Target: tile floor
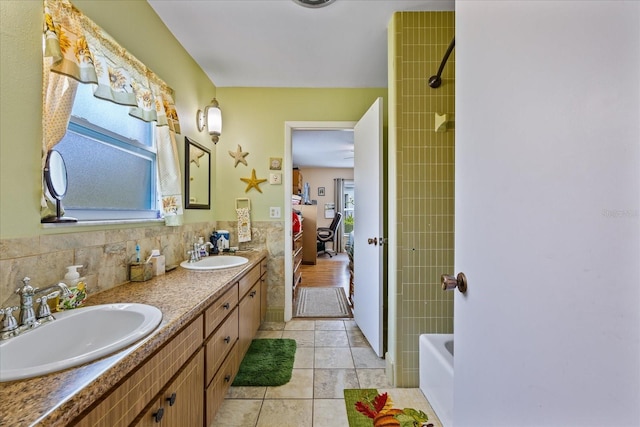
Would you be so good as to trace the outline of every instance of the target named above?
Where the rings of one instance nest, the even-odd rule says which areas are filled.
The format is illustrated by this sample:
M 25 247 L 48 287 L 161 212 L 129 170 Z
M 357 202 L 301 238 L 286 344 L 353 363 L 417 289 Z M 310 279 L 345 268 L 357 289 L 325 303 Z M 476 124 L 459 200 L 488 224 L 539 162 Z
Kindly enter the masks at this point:
M 343 395 L 343 388 L 375 388 L 382 392 L 387 391 L 392 398 L 396 408 L 409 407 L 422 410 L 428 414 L 430 423 L 437 427 L 442 426 L 419 388 L 391 388 L 385 376 L 385 361 L 377 357 L 353 320 L 295 320 L 285 323 L 264 323 L 256 338 L 291 338 L 296 340 L 297 347 L 292 378 L 289 383 L 278 387 L 231 387 L 211 427 L 348 427 Z

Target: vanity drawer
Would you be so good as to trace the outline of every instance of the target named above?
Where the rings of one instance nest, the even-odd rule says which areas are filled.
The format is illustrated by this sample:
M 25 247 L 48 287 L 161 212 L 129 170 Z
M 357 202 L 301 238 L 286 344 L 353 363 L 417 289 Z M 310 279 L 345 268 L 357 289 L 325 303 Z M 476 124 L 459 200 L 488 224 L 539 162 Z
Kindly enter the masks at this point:
M 205 324 L 205 338 L 211 335 L 223 320 L 236 306 L 238 302 L 238 285 L 234 284 L 230 289 L 213 303 L 205 312 L 204 320 Z
M 222 362 L 229 353 L 238 340 L 238 310 L 236 307 L 232 313 L 213 335 L 210 340 L 206 343 L 206 379 L 205 384 L 209 384 Z
M 261 265 L 257 265 L 251 269 L 247 274 L 240 279 L 239 284 L 239 299 L 242 299 L 245 295 L 253 286 L 259 279 L 261 275 L 260 266 Z
M 239 367 L 239 363 L 237 351 L 238 347 L 237 343 L 233 347 L 209 386 L 205 391 L 206 398 L 205 409 L 206 413 L 205 417 L 207 426 L 212 425 L 215 415 L 223 401 L 226 394 L 234 379 Z
M 267 260 L 265 257 L 260 263 L 260 272 L 261 276 L 265 275 L 267 271 Z

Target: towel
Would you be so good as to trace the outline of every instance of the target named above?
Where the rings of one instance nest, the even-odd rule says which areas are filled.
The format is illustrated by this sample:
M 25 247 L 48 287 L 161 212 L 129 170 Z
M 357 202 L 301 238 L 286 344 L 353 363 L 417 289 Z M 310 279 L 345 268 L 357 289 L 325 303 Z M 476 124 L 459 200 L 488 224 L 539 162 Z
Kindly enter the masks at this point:
M 249 208 L 245 207 L 246 208 L 236 208 L 237 216 L 238 238 L 238 242 L 246 242 L 251 241 L 251 233 L 250 212 Z

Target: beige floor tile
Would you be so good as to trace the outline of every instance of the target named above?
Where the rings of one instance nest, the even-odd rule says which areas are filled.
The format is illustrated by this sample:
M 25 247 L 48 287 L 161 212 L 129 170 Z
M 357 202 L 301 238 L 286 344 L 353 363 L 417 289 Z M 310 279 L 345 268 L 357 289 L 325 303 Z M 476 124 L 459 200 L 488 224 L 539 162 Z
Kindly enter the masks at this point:
M 313 330 L 285 330 L 283 333 L 282 338 L 290 338 L 295 340 L 298 347 L 314 347 L 315 335 Z
M 314 365 L 316 369 L 339 368 L 353 369 L 354 367 L 352 356 L 349 348 L 329 347 L 316 347 L 315 352 L 315 363 Z
M 345 329 L 350 330 L 359 330 L 359 328 L 356 323 L 355 320 L 346 320 L 344 321 Z
M 343 390 L 346 388 L 351 389 L 358 388 L 358 381 L 355 369 L 314 369 L 314 393 L 313 395 L 315 399 L 339 399 L 344 397 Z
M 315 347 L 349 347 L 349 342 L 345 331 L 337 331 L 315 330 Z
M 304 369 L 302 368 L 310 369 L 314 368 L 314 359 L 315 351 L 313 347 L 297 347 L 295 355 L 294 363 L 293 368 L 296 369 Z
M 260 325 L 260 330 L 283 330 L 285 326 L 285 322 L 265 322 Z
M 276 399 L 274 400 L 265 400 L 262 406 L 256 427 L 312 427 L 313 399 Z
M 226 399 L 223 402 L 213 422 L 209 427 L 241 427 L 254 426 L 258 419 L 263 401 L 261 400 L 244 400 Z
M 316 330 L 345 330 L 345 326 L 344 321 L 340 320 L 317 320 L 315 326 Z
M 285 324 L 284 330 L 314 330 L 315 328 L 315 321 L 313 320 L 295 320 L 295 319 L 290 321 Z
M 375 352 L 371 348 L 365 347 L 352 347 L 351 350 L 353 356 L 354 362 L 356 368 L 385 368 L 386 364 L 385 360 L 377 356 Z
M 348 422 L 346 408 L 344 403 L 344 399 L 314 399 L 313 420 L 313 427 L 348 427 Z
M 293 369 L 291 380 L 285 385 L 274 387 L 267 387 L 265 399 L 292 399 L 296 398 L 301 399 L 309 399 L 313 398 L 313 379 L 314 369 Z
M 258 330 L 255 337 L 257 339 L 277 339 L 282 338 L 283 332 L 282 330 Z
M 266 387 L 264 386 L 259 387 L 251 386 L 243 386 L 237 387 L 231 386 L 227 393 L 226 398 L 231 399 L 264 399 L 266 391 Z
M 350 347 L 364 347 L 371 348 L 370 345 L 365 337 L 359 329 L 347 329 L 347 334 L 349 341 Z
M 356 370 L 357 374 L 359 383 L 361 388 L 374 388 L 378 389 L 391 386 L 388 381 L 386 376 L 385 369 L 380 369 L 360 368 Z

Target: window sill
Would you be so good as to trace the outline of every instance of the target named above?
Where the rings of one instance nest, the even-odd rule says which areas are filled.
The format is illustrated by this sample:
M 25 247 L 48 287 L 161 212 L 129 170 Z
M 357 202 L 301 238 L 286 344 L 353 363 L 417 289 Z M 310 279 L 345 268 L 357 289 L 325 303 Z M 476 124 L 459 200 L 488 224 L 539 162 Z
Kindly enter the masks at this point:
M 103 226 L 108 225 L 118 225 L 141 224 L 164 224 L 166 220 L 162 219 L 141 219 L 119 220 L 87 220 L 75 222 L 59 223 L 41 223 L 42 228 L 57 228 L 68 227 L 72 228 L 77 227 Z

